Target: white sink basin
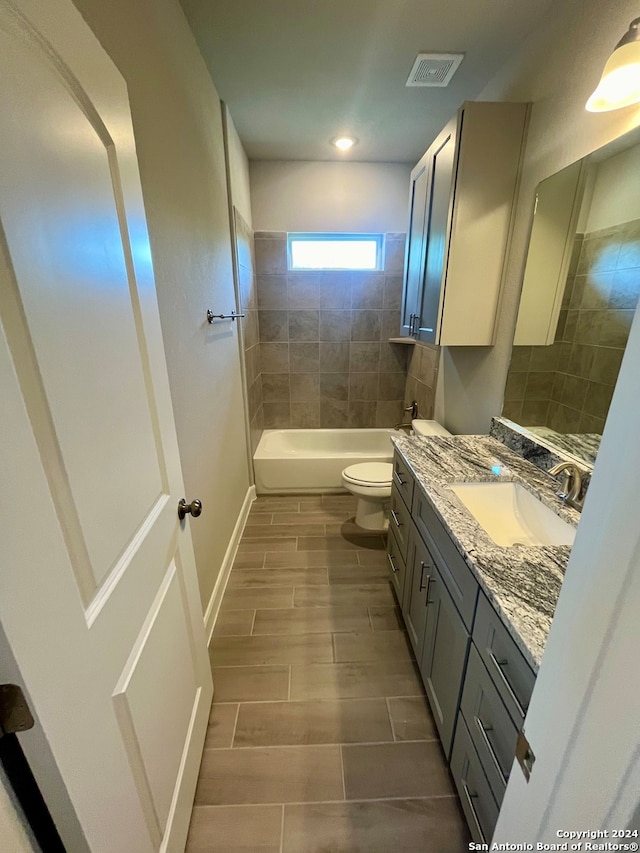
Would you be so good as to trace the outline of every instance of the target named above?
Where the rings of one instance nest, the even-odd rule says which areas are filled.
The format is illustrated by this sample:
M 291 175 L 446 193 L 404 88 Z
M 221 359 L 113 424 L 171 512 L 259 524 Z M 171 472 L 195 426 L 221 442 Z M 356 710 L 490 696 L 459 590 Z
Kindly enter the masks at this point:
M 450 487 L 494 542 L 500 546 L 527 545 L 573 545 L 576 530 L 572 525 L 567 523 L 518 483 L 510 482 L 489 482 L 485 483 L 455 483 Z

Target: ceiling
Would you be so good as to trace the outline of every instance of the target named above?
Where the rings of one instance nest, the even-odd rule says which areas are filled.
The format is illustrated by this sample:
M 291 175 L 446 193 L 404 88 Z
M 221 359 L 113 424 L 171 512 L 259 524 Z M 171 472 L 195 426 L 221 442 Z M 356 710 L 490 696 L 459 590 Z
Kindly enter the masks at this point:
M 435 136 L 465 99 L 474 99 L 544 15 L 554 0 L 182 0 L 182 4 L 219 94 L 227 104 L 250 160 L 349 160 L 415 163 Z M 463 61 L 447 88 L 405 88 L 405 83 L 418 51 L 465 53 Z M 343 132 L 356 136 L 360 141 L 347 155 L 338 153 L 328 142 Z

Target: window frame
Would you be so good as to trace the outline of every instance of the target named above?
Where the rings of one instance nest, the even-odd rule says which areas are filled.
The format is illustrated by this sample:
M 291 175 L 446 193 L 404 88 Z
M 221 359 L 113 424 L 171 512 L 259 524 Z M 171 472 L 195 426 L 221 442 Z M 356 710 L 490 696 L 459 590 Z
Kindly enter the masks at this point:
M 287 232 L 287 271 L 292 273 L 299 272 L 338 272 L 342 271 L 359 272 L 379 272 L 384 271 L 384 260 L 385 238 L 384 233 L 327 232 Z M 374 267 L 331 266 L 319 267 L 294 267 L 292 261 L 292 245 L 294 241 L 317 242 L 339 242 L 343 243 L 354 242 L 372 242 L 376 244 L 376 258 Z

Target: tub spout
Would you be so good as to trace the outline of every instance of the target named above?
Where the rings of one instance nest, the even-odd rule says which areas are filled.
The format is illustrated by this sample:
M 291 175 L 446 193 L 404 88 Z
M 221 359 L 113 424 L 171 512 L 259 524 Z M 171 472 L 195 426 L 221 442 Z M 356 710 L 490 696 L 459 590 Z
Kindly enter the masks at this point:
M 410 422 L 408 423 L 400 423 L 395 425 L 394 428 L 396 430 L 406 430 L 408 434 L 412 429 L 412 423 Z

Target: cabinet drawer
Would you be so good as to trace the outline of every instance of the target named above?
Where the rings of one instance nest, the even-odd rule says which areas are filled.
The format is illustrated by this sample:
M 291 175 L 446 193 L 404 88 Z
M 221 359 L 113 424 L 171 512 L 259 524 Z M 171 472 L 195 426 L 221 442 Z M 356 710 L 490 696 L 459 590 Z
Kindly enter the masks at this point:
M 395 482 L 392 487 L 390 502 L 389 519 L 389 528 L 394 533 L 404 561 L 406 562 L 407 558 L 407 552 L 410 524 L 410 513 L 401 496 Z
M 499 809 L 494 798 L 462 715 L 458 719 L 450 767 L 458 792 L 463 810 L 474 841 L 481 843 L 489 843 L 496 825 Z
M 402 497 L 408 509 L 411 509 L 414 487 L 414 480 L 413 475 L 406 463 L 400 457 L 396 451 L 393 461 L 393 473 L 392 477 L 393 483 L 397 488 L 399 493 Z
M 504 704 L 475 647 L 471 645 L 461 705 L 461 709 L 471 737 L 497 803 L 501 804 L 514 758 L 517 735 L 517 729 L 508 713 Z
M 402 608 L 405 590 L 406 572 L 406 563 L 402 555 L 393 531 L 389 532 L 387 546 L 387 555 L 392 585 L 400 608 Z
M 419 531 L 423 536 L 447 588 L 466 626 L 470 630 L 473 622 L 478 594 L 478 584 L 471 571 L 456 548 L 428 500 L 419 488 L 415 488 L 412 506 L 412 516 Z
M 474 643 L 498 691 L 518 730 L 522 727 L 535 682 L 536 676 L 517 647 L 514 641 L 487 598 L 481 594 L 479 600 L 473 638 Z

